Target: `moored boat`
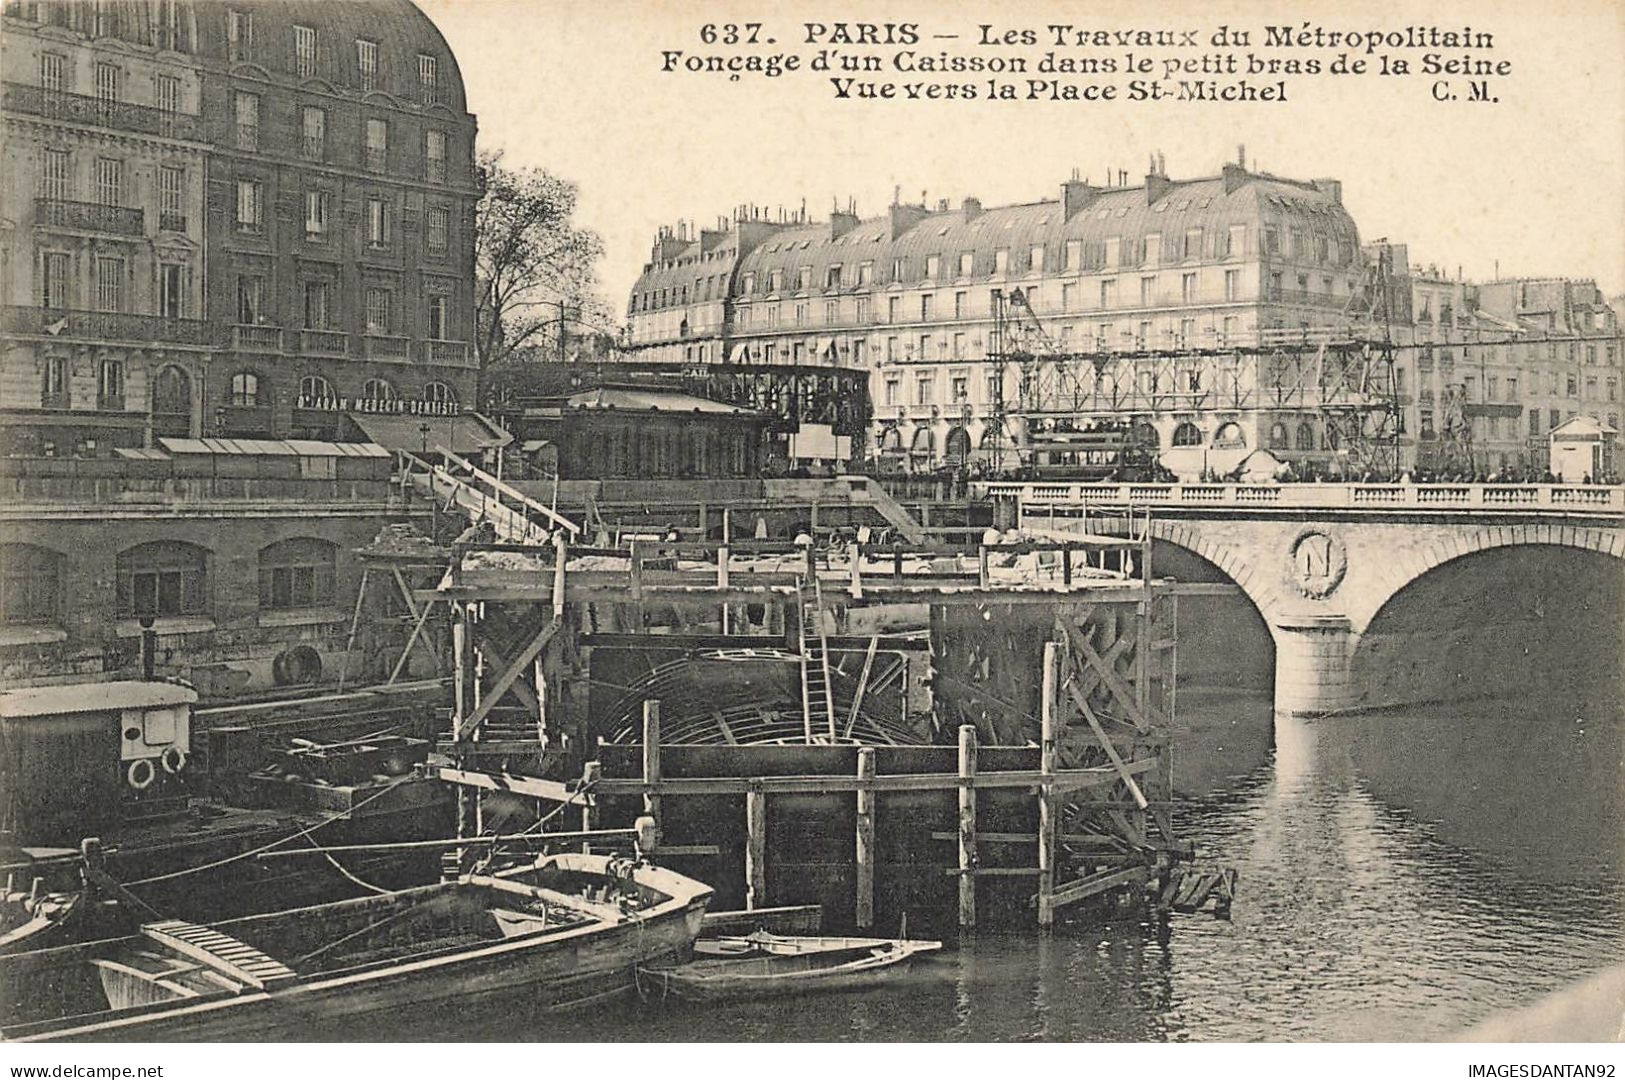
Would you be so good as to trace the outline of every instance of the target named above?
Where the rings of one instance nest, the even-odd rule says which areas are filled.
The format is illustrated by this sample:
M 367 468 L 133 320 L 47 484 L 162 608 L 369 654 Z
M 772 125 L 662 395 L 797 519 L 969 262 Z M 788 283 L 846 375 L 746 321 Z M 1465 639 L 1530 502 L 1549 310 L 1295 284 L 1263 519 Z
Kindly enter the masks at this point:
M 702 937 L 695 941 L 694 952 L 695 958 L 744 958 L 756 956 L 789 956 L 819 953 L 846 952 L 855 954 L 898 944 L 898 939 L 828 936 L 779 935 L 762 929 L 746 935 L 722 935 Z M 941 946 L 936 942 L 912 941 L 905 944 L 924 946 L 920 951 Z
M 665 869 L 612 856 L 568 853 L 549 856 L 512 870 L 358 899 L 201 925 L 174 919 L 149 923 L 130 936 L 0 957 L 0 1036 L 10 1039 L 213 1041 L 354 1038 L 353 1021 L 369 1014 L 433 1008 L 452 998 L 462 1008 L 484 997 L 519 994 L 534 1011 L 575 1008 L 633 990 L 636 968 L 688 956 L 712 893 L 708 886 Z
M 759 951 L 737 955 L 713 955 L 684 964 L 640 965 L 637 972 L 638 991 L 647 999 L 662 1000 L 668 997 L 699 1002 L 752 999 L 775 995 L 873 988 L 904 974 L 914 956 L 940 948 L 940 942 L 876 939 L 777 939 L 772 942 L 753 942 Z M 814 944 L 822 940 L 825 948 Z

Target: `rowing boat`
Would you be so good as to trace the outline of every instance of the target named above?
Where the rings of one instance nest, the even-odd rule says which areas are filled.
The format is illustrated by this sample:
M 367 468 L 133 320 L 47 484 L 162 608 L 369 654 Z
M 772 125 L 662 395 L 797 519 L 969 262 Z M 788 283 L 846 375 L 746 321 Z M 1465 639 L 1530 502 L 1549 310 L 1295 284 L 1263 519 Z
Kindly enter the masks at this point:
M 864 989 L 886 984 L 904 973 L 915 955 L 940 948 L 940 942 L 874 939 L 822 939 L 828 947 L 815 947 L 816 939 L 777 939 L 772 942 L 755 942 L 757 952 L 738 955 L 716 955 L 677 965 L 640 965 L 637 972 L 638 991 L 647 999 L 662 1000 L 668 997 L 699 1002 L 753 999 L 774 995 Z
M 358 899 L 201 925 L 174 919 L 148 923 L 129 936 L 0 957 L 0 1037 L 22 1040 L 217 1041 L 354 1038 L 358 1019 L 381 1012 L 434 1014 L 436 1004 L 455 999 L 460 1010 L 494 997 L 519 994 L 533 1012 L 574 1008 L 634 990 L 637 968 L 688 956 L 712 892 L 707 886 L 666 869 L 605 855 L 562 853 L 511 870 Z

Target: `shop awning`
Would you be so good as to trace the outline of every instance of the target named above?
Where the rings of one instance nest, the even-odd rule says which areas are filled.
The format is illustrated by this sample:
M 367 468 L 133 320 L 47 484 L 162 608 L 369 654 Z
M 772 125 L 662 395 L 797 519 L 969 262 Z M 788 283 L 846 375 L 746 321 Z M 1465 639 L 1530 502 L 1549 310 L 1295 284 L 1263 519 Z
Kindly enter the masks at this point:
M 452 417 L 434 416 L 361 414 L 349 413 L 349 417 L 371 441 L 390 450 L 404 450 L 411 453 L 434 452 L 439 447 L 460 455 L 468 455 L 507 445 L 514 437 L 490 420 L 476 413 L 467 413 Z

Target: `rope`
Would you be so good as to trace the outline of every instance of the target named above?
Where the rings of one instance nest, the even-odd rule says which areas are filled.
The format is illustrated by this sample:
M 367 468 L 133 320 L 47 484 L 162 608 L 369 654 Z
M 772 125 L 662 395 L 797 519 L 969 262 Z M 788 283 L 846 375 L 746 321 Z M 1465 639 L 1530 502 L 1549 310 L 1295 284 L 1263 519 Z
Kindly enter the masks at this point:
M 384 788 L 346 810 L 335 812 L 316 824 L 301 828 L 295 832 L 265 845 L 208 863 L 127 883 L 126 888 L 156 883 L 180 878 L 248 859 L 303 837 L 319 848 L 310 834 L 347 815 L 388 793 L 411 777 L 400 777 Z
M 578 798 L 587 794 L 599 781 L 595 779 L 583 785 L 567 799 L 529 826 L 519 832 L 516 836 L 525 836 L 543 827 L 570 806 L 575 805 Z M 486 855 L 474 865 L 473 870 L 477 872 L 489 866 L 498 854 L 497 847 L 493 845 Z

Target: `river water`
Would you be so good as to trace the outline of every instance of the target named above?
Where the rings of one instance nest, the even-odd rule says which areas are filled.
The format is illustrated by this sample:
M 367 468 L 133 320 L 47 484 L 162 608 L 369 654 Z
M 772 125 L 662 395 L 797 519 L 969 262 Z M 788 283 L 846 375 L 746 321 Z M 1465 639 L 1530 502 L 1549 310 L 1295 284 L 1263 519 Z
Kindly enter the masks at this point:
M 1622 855 L 1622 719 L 1584 706 L 1480 704 L 1278 725 L 1272 738 L 1267 695 L 1232 690 L 1203 696 L 1182 692 L 1177 777 L 1185 799 L 1176 819 L 1207 859 L 1239 869 L 1240 891 L 1231 922 L 1193 914 L 1069 926 L 1053 934 L 984 935 L 949 944 L 937 958 L 915 966 L 902 984 L 868 992 L 697 1008 L 629 1003 L 589 1017 L 541 1024 L 505 1015 L 446 1016 L 446 1037 L 494 1039 L 748 1041 L 911 1040 L 1421 1040 L 1447 1037 L 1499 1009 L 1522 1005 L 1625 957 L 1625 859 Z M 438 1033 L 419 1027 L 396 1038 L 433 1038 Z

